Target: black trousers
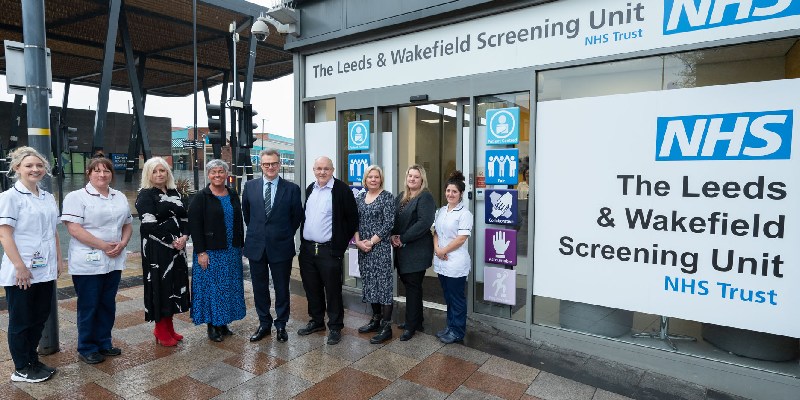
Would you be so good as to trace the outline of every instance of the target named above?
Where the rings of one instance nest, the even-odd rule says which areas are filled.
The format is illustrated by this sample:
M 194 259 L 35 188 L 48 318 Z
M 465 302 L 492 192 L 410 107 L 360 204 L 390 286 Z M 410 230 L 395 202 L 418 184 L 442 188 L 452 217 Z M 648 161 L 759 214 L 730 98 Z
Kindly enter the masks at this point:
M 16 370 L 18 370 L 38 361 L 37 347 L 41 338 L 44 325 L 51 311 L 51 305 L 54 288 L 54 281 L 34 283 L 28 289 L 24 290 L 16 286 L 5 286 L 9 317 L 8 334 L 8 341 L 10 353 Z
M 292 259 L 278 262 L 270 262 L 265 252 L 260 260 L 249 260 L 255 307 L 261 327 L 270 328 L 274 324 L 276 328 L 285 329 L 290 313 L 290 295 L 289 288 Z M 275 294 L 275 306 L 276 316 L 274 320 L 270 312 L 271 298 L 269 288 L 270 274 L 271 272 Z
M 419 272 L 407 273 L 400 273 L 399 277 L 405 288 L 406 300 L 406 330 L 417 330 L 421 328 L 423 323 L 423 301 L 422 284 L 426 271 L 424 270 Z
M 319 245 L 316 252 L 314 243 L 303 239 L 298 260 L 300 268 L 301 277 L 308 303 L 308 312 L 312 321 L 320 324 L 324 323 L 324 316 L 327 309 L 328 321 L 328 328 L 332 330 L 340 330 L 344 327 L 343 320 L 344 311 L 342 295 L 342 257 L 336 257 L 331 254 L 331 247 L 327 245 Z

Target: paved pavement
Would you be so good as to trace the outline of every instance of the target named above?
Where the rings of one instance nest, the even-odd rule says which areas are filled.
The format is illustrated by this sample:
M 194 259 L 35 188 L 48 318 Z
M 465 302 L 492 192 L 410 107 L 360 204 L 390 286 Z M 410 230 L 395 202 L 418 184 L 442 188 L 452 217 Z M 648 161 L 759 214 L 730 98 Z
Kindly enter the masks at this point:
M 43 362 L 60 369 L 50 381 L 38 384 L 14 383 L 7 379 L 13 370 L 5 333 L 0 336 L 0 399 L 286 399 L 519 399 L 570 400 L 668 399 L 729 400 L 738 398 L 659 374 L 596 358 L 577 352 L 517 337 L 470 320 L 465 344 L 443 345 L 431 333 L 443 328 L 444 318 L 442 311 L 425 309 L 426 333 L 419 333 L 409 342 L 399 342 L 400 330 L 395 329 L 393 340 L 381 345 L 369 344 L 370 335 L 359 334 L 356 329 L 368 321 L 367 308 L 355 294 L 345 294 L 347 308 L 342 342 L 334 346 L 325 345 L 324 332 L 300 338 L 295 332 L 307 322 L 306 303 L 295 262 L 291 284 L 292 304 L 288 343 L 279 343 L 270 336 L 257 343 L 249 343 L 248 338 L 257 326 L 250 283 L 245 281 L 247 317 L 230 325 L 235 334 L 219 344 L 207 340 L 204 326 L 194 326 L 185 313 L 175 319 L 176 329 L 186 337 L 177 347 L 167 348 L 155 344 L 152 333 L 153 325 L 144 322 L 141 280 L 141 267 L 137 240 L 132 240 L 117 302 L 117 317 L 113 333 L 115 343 L 124 353 L 95 366 L 79 362 L 77 354 L 76 301 L 70 276 L 66 274 L 58 280 L 60 352 L 43 357 Z M 7 310 L 0 312 L 0 330 L 8 329 Z M 129 198 L 136 196 L 132 184 L 123 189 Z M 395 309 L 395 315 L 403 315 L 402 303 Z M 249 271 L 245 266 L 245 279 L 249 279 Z M 0 298 L 0 308 L 4 308 L 4 298 Z M 83 185 L 76 179 L 72 186 Z
M 185 313 L 176 318 L 176 329 L 186 337 L 176 348 L 166 348 L 155 344 L 152 334 L 153 324 L 145 323 L 142 300 L 143 290 L 139 285 L 121 289 L 117 298 L 117 317 L 113 333 L 115 343 L 124 353 L 95 366 L 79 362 L 76 350 L 76 298 L 59 300 L 60 352 L 42 358 L 44 362 L 60 369 L 49 382 L 35 384 L 6 382 L 0 385 L 0 398 L 5 399 L 237 399 L 446 399 L 627 399 L 622 396 L 568 379 L 460 344 L 444 345 L 430 334 L 420 333 L 407 343 L 397 340 L 401 332 L 395 328 L 395 339 L 381 345 L 369 344 L 370 335 L 359 334 L 356 329 L 367 322 L 370 317 L 352 308 L 347 309 L 342 342 L 334 346 L 325 345 L 324 332 L 301 338 L 295 332 L 306 323 L 306 299 L 293 293 L 288 343 L 279 343 L 270 336 L 255 344 L 246 340 L 259 324 L 253 307 L 250 283 L 244 282 L 248 312 L 246 318 L 229 325 L 236 334 L 221 343 L 213 343 L 206 338 L 205 326 L 194 326 Z M 0 335 L 0 376 L 10 376 L 13 367 L 8 350 L 6 335 Z M 129 257 L 128 281 L 136 281 L 138 259 L 135 254 Z M 69 292 L 70 279 L 63 277 L 58 284 L 62 292 Z M 7 328 L 7 310 L 0 313 L 0 327 Z M 298 294 L 298 282 L 294 280 L 292 291 Z
M 324 331 L 300 338 L 295 332 L 307 322 L 305 298 L 295 268 L 291 288 L 292 293 L 288 343 L 279 343 L 271 336 L 257 343 L 250 343 L 247 338 L 258 326 L 250 283 L 245 281 L 247 317 L 230 325 L 234 335 L 220 344 L 208 341 L 204 326 L 193 326 L 186 312 L 175 319 L 176 329 L 186 337 L 177 347 L 167 348 L 155 344 L 152 333 L 153 325 L 144 321 L 141 280 L 140 258 L 134 253 L 128 256 L 128 267 L 117 300 L 117 317 L 113 333 L 115 345 L 123 350 L 123 356 L 109 358 L 102 364 L 90 365 L 79 362 L 76 350 L 76 301 L 68 275 L 59 280 L 59 328 L 61 352 L 41 358 L 44 362 L 60 370 L 50 381 L 38 384 L 16 383 L 2 379 L 12 373 L 13 367 L 8 350 L 6 335 L 0 335 L 0 383 L 0 399 L 317 399 L 508 399 L 579 400 L 666 399 L 736 399 L 730 396 L 658 374 L 600 360 L 540 343 L 533 343 L 471 322 L 465 344 L 443 345 L 431 334 L 444 325 L 442 312 L 426 310 L 426 333 L 418 333 L 411 341 L 399 342 L 400 330 L 395 328 L 393 340 L 381 345 L 369 344 L 370 334 L 359 334 L 356 329 L 368 321 L 367 309 L 354 294 L 344 296 L 347 306 L 342 342 L 333 346 L 326 345 Z M 7 311 L 0 311 L 0 331 L 7 328 Z M 402 306 L 395 309 L 395 315 L 403 315 Z

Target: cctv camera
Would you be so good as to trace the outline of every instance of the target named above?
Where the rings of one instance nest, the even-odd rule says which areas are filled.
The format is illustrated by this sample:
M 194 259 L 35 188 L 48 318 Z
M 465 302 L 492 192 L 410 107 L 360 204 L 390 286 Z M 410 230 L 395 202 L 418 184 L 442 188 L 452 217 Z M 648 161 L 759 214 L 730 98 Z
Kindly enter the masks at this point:
M 270 33 L 269 27 L 267 23 L 261 19 L 257 19 L 253 24 L 251 28 L 252 33 L 258 41 L 265 41 Z

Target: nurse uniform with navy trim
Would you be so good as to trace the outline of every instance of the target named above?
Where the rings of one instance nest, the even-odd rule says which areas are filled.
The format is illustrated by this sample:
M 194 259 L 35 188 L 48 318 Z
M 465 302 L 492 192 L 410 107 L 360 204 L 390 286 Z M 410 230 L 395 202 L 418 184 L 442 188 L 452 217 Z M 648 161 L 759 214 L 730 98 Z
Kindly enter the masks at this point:
M 78 224 L 95 237 L 106 242 L 118 242 L 122 240 L 122 229 L 124 225 L 133 223 L 128 201 L 124 193 L 109 187 L 109 197 L 102 196 L 92 185 L 87 183 L 83 190 L 78 190 L 68 193 L 64 200 L 61 220 Z M 74 275 L 100 275 L 125 268 L 126 255 L 124 251 L 114 259 L 106 255 L 103 250 L 90 248 L 72 236 L 69 247 L 69 274 Z
M 56 246 L 56 227 L 58 223 L 58 207 L 52 194 L 39 188 L 39 196 L 34 196 L 21 182 L 17 181 L 12 188 L 0 194 L 0 225 L 8 225 L 14 228 L 13 239 L 18 249 L 23 262 L 29 269 L 32 274 L 31 284 L 56 280 L 58 272 L 58 254 Z M 17 286 L 15 268 L 7 255 L 3 253 L 2 262 L 0 266 L 0 286 Z
M 448 206 L 446 205 L 440 208 L 436 216 L 434 225 L 438 239 L 438 244 L 441 249 L 446 247 L 458 236 L 470 236 L 473 225 L 473 215 L 465 206 L 463 201 L 450 211 L 447 210 Z M 468 275 L 471 269 L 471 260 L 468 248 L 467 241 L 461 246 L 447 254 L 447 260 L 443 260 L 435 256 L 433 258 L 434 271 L 438 274 L 453 278 L 464 277 Z

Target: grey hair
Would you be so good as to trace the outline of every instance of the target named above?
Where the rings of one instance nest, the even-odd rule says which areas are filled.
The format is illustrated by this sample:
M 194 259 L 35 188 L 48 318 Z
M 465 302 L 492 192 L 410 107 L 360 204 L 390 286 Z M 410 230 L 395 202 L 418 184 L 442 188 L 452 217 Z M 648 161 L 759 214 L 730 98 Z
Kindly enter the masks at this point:
M 224 161 L 219 159 L 213 159 L 207 163 L 206 166 L 206 171 L 210 171 L 211 169 L 218 168 L 223 168 L 228 176 L 230 173 L 230 168 L 228 164 Z
M 7 176 L 13 178 L 17 178 L 15 169 L 20 165 L 23 159 L 29 156 L 34 156 L 40 159 L 44 165 L 46 175 L 51 176 L 51 167 L 47 158 L 32 147 L 24 146 L 12 151 L 9 155 L 11 159 Z
M 271 155 L 278 156 L 280 159 L 280 154 L 278 150 L 273 148 L 267 148 L 269 149 L 264 149 L 259 152 L 259 159 L 264 156 L 267 155 Z

